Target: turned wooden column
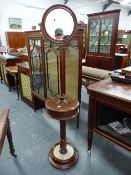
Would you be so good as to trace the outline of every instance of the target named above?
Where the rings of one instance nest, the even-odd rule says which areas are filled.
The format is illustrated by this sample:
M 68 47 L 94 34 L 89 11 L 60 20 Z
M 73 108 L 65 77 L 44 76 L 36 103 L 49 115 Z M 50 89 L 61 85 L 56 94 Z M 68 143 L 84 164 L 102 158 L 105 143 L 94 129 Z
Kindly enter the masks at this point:
M 70 168 L 72 166 L 77 163 L 78 157 L 78 152 L 76 148 L 75 148 L 73 144 L 67 142 L 66 139 L 66 120 L 72 119 L 78 115 L 79 115 L 79 103 L 77 100 L 65 95 L 61 95 L 63 96 L 59 96 L 53 97 L 47 100 L 45 104 L 47 115 L 48 113 L 48 116 L 54 119 L 59 120 L 60 124 L 60 141 L 57 143 L 50 149 L 48 157 L 51 164 L 52 165 L 57 168 L 62 169 Z

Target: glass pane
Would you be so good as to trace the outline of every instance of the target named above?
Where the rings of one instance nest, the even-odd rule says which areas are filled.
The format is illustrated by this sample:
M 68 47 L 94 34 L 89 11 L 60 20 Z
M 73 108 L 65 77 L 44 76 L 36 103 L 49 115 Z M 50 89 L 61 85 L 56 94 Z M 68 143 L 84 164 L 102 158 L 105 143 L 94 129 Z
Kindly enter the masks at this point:
M 89 52 L 98 52 L 98 45 L 99 35 L 100 21 L 101 20 L 97 19 L 95 20 L 91 20 L 89 24 L 90 25 L 90 29 L 89 44 Z
M 110 53 L 111 41 L 112 34 L 113 22 L 113 18 L 104 18 L 106 19 L 102 19 L 101 35 L 100 44 L 100 53 Z
M 68 45 L 70 46 L 65 47 L 65 83 L 66 89 L 65 87 L 66 94 L 77 99 L 78 99 L 78 87 L 79 81 L 78 83 L 79 77 L 79 49 L 78 45 L 77 40 L 72 40 L 70 44 Z
M 44 97 L 44 90 L 43 75 L 42 67 L 41 58 L 41 51 L 40 53 L 41 47 L 41 40 L 40 40 L 34 39 L 36 40 L 29 40 L 30 53 L 31 59 L 32 71 L 32 75 L 33 89 L 34 91 Z
M 60 94 L 60 60 L 59 62 L 60 58 L 59 47 L 57 45 L 53 44 L 51 46 L 50 41 L 45 41 L 45 46 L 44 44 L 45 50 L 45 64 L 46 80 L 46 84 L 47 98 L 49 98 L 53 96 L 55 96 L 59 94 Z

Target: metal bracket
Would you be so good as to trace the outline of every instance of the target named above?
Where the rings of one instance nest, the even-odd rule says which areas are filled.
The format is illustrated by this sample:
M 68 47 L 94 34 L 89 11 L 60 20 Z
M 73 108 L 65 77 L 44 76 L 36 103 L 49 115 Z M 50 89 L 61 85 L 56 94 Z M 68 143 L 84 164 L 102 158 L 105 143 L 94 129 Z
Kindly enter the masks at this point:
M 105 11 L 110 5 L 115 4 L 119 4 L 120 6 L 120 2 L 117 2 L 112 0 L 108 0 L 108 2 L 107 3 L 103 5 L 103 11 Z
M 64 5 L 66 5 L 68 1 L 69 0 L 64 0 Z
M 131 15 L 131 10 L 128 11 L 128 16 Z

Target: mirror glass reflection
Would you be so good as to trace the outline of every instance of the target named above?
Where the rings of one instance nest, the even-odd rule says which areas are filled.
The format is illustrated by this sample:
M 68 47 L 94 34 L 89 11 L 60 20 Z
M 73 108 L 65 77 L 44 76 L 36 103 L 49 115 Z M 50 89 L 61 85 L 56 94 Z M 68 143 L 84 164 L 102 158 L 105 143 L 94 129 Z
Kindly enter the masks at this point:
M 66 38 L 71 35 L 74 29 L 74 23 L 73 18 L 69 12 L 63 9 L 55 9 L 51 11 L 47 16 L 45 22 L 45 27 L 46 31 L 50 37 L 56 40 L 62 40 Z

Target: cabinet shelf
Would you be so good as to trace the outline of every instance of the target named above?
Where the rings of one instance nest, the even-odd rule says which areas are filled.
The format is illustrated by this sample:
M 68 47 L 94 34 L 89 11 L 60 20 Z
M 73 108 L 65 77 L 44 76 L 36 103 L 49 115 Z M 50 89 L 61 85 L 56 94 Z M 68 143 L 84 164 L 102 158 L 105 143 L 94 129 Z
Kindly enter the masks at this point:
M 102 131 L 110 135 L 110 136 L 115 138 L 120 141 L 125 143 L 130 146 L 131 146 L 131 131 L 129 132 L 126 133 L 128 134 L 120 134 L 112 128 L 107 124 L 108 125 L 102 125 L 97 127 L 98 131 L 100 129 Z M 124 127 L 123 121 L 121 121 L 119 122 L 123 125 L 123 129 L 128 129 Z
M 115 85 L 110 78 L 105 80 L 104 80 L 89 86 L 89 100 L 90 98 L 89 105 L 89 111 L 90 111 L 88 115 L 88 150 L 91 150 L 93 134 L 93 132 L 95 132 L 99 135 L 100 135 L 113 142 L 130 151 L 131 151 L 131 129 L 125 128 L 128 127 L 130 128 L 131 116 L 131 109 L 130 107 L 131 103 L 131 99 L 129 95 L 131 86 L 123 83 L 120 83 L 116 82 Z

